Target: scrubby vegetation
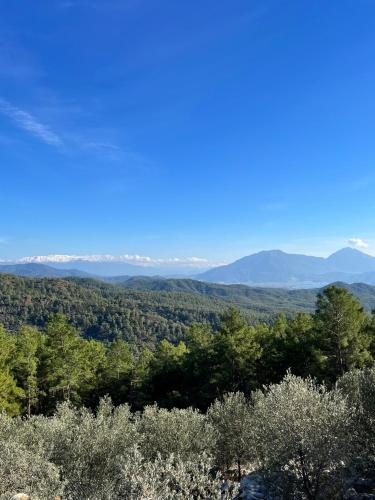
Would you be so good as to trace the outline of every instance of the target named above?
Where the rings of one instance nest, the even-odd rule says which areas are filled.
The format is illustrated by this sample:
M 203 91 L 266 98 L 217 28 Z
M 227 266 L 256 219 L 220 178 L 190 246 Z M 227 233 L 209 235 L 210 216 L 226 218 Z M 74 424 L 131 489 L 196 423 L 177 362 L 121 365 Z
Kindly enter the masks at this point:
M 34 416 L 28 419 L 12 418 L 3 414 L 0 418 L 0 498 L 8 498 L 21 489 L 36 499 L 52 498 L 54 494 L 62 494 L 69 499 L 107 499 L 111 498 L 144 499 L 223 499 L 236 498 L 238 491 L 237 475 L 250 470 L 255 471 L 269 497 L 312 500 L 341 498 L 345 490 L 359 479 L 371 483 L 375 478 L 373 391 L 375 372 L 373 368 L 350 372 L 340 379 L 337 387 L 330 390 L 312 381 L 288 374 L 281 383 L 271 385 L 253 393 L 249 399 L 239 392 L 228 394 L 214 402 L 205 414 L 193 409 L 166 410 L 155 406 L 147 406 L 142 413 L 132 413 L 128 405 L 113 407 L 109 399 L 102 399 L 95 414 L 86 408 L 77 409 L 67 402 L 60 404 L 52 417 Z M 223 474 L 233 467 L 232 482 L 224 481 Z

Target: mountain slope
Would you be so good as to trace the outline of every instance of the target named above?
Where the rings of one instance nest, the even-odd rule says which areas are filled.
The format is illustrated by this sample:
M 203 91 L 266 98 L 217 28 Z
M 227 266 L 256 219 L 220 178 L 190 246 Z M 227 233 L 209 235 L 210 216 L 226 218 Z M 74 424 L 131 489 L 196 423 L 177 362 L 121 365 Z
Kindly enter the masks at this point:
M 35 263 L 26 263 L 24 264 L 0 264 L 0 273 L 11 274 L 27 277 L 48 277 L 52 278 L 72 276 L 81 277 L 89 277 L 89 274 L 79 270 L 73 269 L 57 269 L 53 267 L 47 265 Z
M 277 250 L 263 251 L 240 259 L 231 264 L 212 269 L 200 275 L 199 278 L 203 280 L 218 282 L 249 283 L 274 283 L 289 282 L 294 280 L 304 274 L 311 273 L 318 274 L 329 270 L 325 264 L 325 260 L 321 258 L 294 254 L 290 254 Z
M 348 248 L 339 251 L 327 258 L 285 253 L 279 250 L 263 251 L 240 259 L 228 265 L 217 267 L 197 276 L 199 280 L 220 283 L 242 283 L 251 285 L 270 286 L 303 287 L 317 286 L 340 280 L 349 282 L 373 280 L 373 276 L 367 274 L 375 271 L 375 258 L 354 249 Z
M 197 267 L 178 265 L 154 265 L 156 266 L 135 264 L 119 260 L 94 260 L 86 260 L 82 258 L 78 258 L 65 261 L 49 260 L 48 265 L 59 270 L 67 270 L 74 269 L 93 276 L 99 276 L 103 277 L 120 275 L 137 276 L 143 275 L 148 276 L 164 276 L 181 275 L 186 276 L 205 271 Z M 30 257 L 28 262 L 23 262 L 29 264 L 45 264 L 42 257 Z
M 375 271 L 375 258 L 358 250 L 351 248 L 344 248 L 334 253 L 327 258 L 326 261 L 328 265 L 338 271 L 349 273 L 365 273 Z

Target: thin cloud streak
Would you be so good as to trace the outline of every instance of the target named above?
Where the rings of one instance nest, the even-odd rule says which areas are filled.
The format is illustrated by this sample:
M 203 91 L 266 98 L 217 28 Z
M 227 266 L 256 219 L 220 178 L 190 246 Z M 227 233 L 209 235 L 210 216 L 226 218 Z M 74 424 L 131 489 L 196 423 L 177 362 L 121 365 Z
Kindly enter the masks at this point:
M 0 98 L 0 112 L 11 119 L 18 127 L 30 133 L 49 145 L 56 146 L 61 146 L 63 143 L 62 139 L 47 126 L 41 123 L 34 117 L 31 114 L 12 105 L 4 99 Z

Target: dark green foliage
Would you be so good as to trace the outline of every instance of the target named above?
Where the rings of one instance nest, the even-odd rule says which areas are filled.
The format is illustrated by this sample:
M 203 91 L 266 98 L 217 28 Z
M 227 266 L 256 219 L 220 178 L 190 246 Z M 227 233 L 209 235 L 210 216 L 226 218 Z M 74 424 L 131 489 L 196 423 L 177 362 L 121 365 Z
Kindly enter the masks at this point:
M 351 369 L 357 367 L 362 367 L 372 359 L 369 351 L 371 340 L 367 327 L 369 319 L 360 302 L 356 299 L 346 290 L 335 286 L 331 286 L 318 296 L 315 322 L 321 355 L 321 362 L 324 372 L 333 379 Z
M 23 323 L 43 328 L 51 314 L 62 313 L 87 337 L 102 340 L 112 340 L 119 338 L 128 341 L 134 346 L 153 345 L 164 338 L 174 341 L 181 339 L 193 323 L 208 321 L 214 326 L 218 326 L 221 312 L 226 309 L 227 303 L 217 298 L 182 292 L 158 292 L 126 290 L 110 284 L 90 279 L 32 279 L 0 274 L 0 321 L 7 329 L 17 331 Z M 254 322 L 266 317 L 260 313 L 242 310 L 248 320 Z
M 306 376 L 310 374 L 317 374 L 316 333 L 314 329 L 314 323 L 312 314 L 300 313 L 288 320 L 282 313 L 269 329 L 264 328 L 261 338 L 261 342 L 263 350 L 263 355 L 260 362 L 259 379 L 265 384 L 271 382 L 276 382 L 280 380 L 280 375 L 285 374 L 290 369 L 295 375 Z
M 78 278 L 55 279 L 39 278 L 26 278 L 0 274 L 0 322 L 9 330 L 16 331 L 24 324 L 32 325 L 43 328 L 51 314 L 64 313 L 71 323 L 80 330 L 83 336 L 101 340 L 112 340 L 120 338 L 129 342 L 135 347 L 147 345 L 151 347 L 158 341 L 165 338 L 173 342 L 183 339 L 189 328 L 195 323 L 209 322 L 216 331 L 220 321 L 220 315 L 231 305 L 236 306 L 251 324 L 270 323 L 282 312 L 289 318 L 298 312 L 313 312 L 317 294 L 317 290 L 292 290 L 253 288 L 242 285 L 219 285 L 184 279 L 167 280 L 156 278 L 139 277 L 129 279 L 116 285 L 90 279 Z M 359 285 L 343 285 L 361 300 L 367 310 L 375 309 L 375 286 Z
M 17 363 L 17 356 L 16 339 L 11 335 L 0 325 L 0 411 L 5 411 L 11 415 L 19 413 L 21 409 L 21 401 L 24 396 L 24 392 L 17 384 L 14 374 L 14 369 Z
M 101 301 L 101 308 L 106 300 L 129 301 L 128 293 L 106 284 L 84 279 L 78 286 L 75 281 L 55 280 L 25 280 L 18 283 L 22 291 L 20 296 L 26 309 L 33 300 L 38 308 L 43 303 L 48 311 L 51 302 L 68 308 L 71 316 L 65 316 L 60 312 L 52 314 L 41 330 L 23 325 L 15 333 L 0 329 L 0 407 L 12 414 L 51 413 L 59 401 L 70 400 L 76 404 L 94 407 L 100 398 L 108 394 L 117 405 L 128 401 L 135 410 L 156 402 L 166 408 L 191 406 L 205 410 L 215 398 L 229 392 L 241 391 L 247 396 L 264 384 L 278 383 L 288 370 L 299 376 L 313 375 L 331 384 L 347 370 L 373 363 L 374 356 L 374 321 L 363 309 L 360 303 L 346 290 L 331 285 L 319 296 L 315 315 L 300 313 L 290 318 L 282 314 L 273 322 L 253 324 L 236 308 L 224 308 L 213 325 L 208 322 L 195 323 L 184 335 L 172 336 L 174 343 L 160 335 L 161 340 L 155 343 L 155 336 L 147 338 L 151 349 L 137 337 L 137 343 L 126 342 L 120 335 L 107 336 L 113 341 L 100 342 L 87 336 L 87 331 L 78 329 L 75 325 L 81 321 L 77 311 L 82 311 L 87 320 L 89 308 L 84 310 L 84 304 L 91 304 L 94 311 L 94 298 Z M 162 308 L 162 299 L 158 296 L 152 299 L 153 308 L 159 301 Z M 58 300 L 53 294 L 58 294 L 58 286 L 62 289 Z M 172 315 L 177 310 L 167 309 Z M 29 293 L 27 301 L 23 294 Z M 145 301 L 139 303 L 144 307 Z
M 233 285 L 229 285 L 210 283 L 189 279 L 167 279 L 155 277 L 132 277 L 127 279 L 119 278 L 112 278 L 110 281 L 126 289 L 142 291 L 155 291 L 192 293 L 207 297 L 211 297 L 223 300 L 239 307 L 249 309 L 264 314 L 273 315 L 282 311 L 286 313 L 290 313 L 298 311 L 313 311 L 314 309 L 317 291 L 313 289 L 292 290 L 273 288 L 251 287 L 239 284 Z M 375 286 L 373 295 L 370 299 L 375 308 Z

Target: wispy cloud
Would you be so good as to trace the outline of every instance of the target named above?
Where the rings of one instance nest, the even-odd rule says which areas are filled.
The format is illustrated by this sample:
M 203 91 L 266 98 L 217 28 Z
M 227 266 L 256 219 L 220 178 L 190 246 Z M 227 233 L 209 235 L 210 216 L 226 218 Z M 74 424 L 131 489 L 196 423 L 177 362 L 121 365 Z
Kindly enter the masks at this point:
M 12 105 L 7 101 L 1 98 L 0 99 L 0 112 L 8 117 L 20 128 L 33 135 L 49 145 L 57 146 L 61 146 L 63 142 L 60 136 L 51 130 L 48 126 L 41 123 L 33 116 L 29 113 Z
M 148 266 L 171 266 L 175 267 L 182 266 L 200 267 L 205 268 L 222 264 L 217 262 L 213 262 L 201 257 L 190 257 L 182 258 L 178 257 L 164 258 L 154 258 L 149 256 L 133 255 L 126 254 L 117 256 L 109 254 L 79 255 L 55 254 L 49 254 L 51 255 L 39 256 L 34 256 L 24 257 L 16 261 L 19 263 L 47 263 L 51 264 L 56 263 L 67 263 L 77 261 L 102 262 L 120 262 L 131 263 L 147 267 Z
M 367 249 L 369 246 L 369 244 L 362 239 L 361 238 L 353 237 L 348 240 L 348 242 L 351 246 L 362 249 Z

